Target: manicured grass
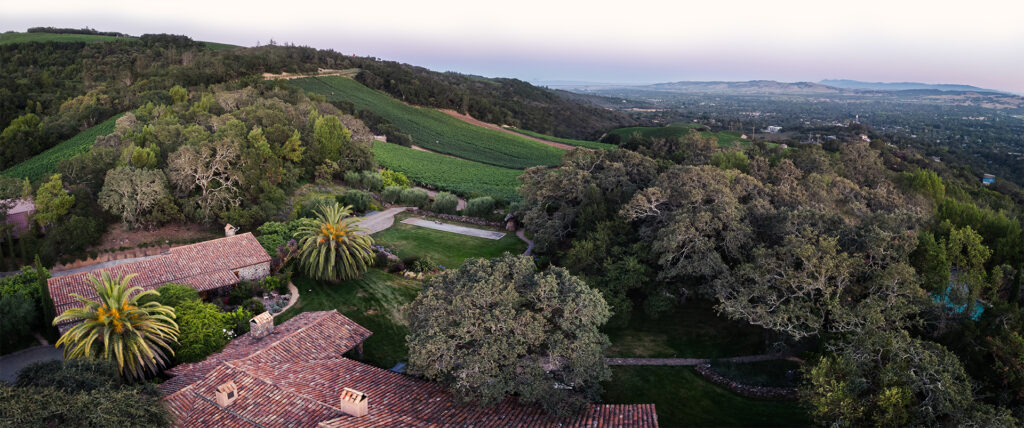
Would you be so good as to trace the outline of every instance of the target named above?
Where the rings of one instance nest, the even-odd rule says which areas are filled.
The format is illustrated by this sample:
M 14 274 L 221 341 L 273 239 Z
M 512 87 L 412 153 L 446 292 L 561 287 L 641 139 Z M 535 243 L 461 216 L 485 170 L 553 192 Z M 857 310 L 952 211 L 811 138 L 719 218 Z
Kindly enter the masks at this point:
M 632 316 L 627 325 L 620 327 L 605 327 L 612 344 L 607 353 L 608 357 L 692 358 L 720 358 L 764 353 L 764 329 L 742 322 L 730 320 L 716 314 L 710 302 L 695 300 L 691 300 L 681 307 L 659 318 L 652 318 L 644 314 L 642 308 L 634 308 Z
M 453 192 L 467 198 L 477 196 L 488 195 L 501 200 L 509 201 L 519 199 L 516 189 L 519 185 L 518 178 L 522 171 L 454 158 L 438 154 L 416 150 L 390 143 L 376 142 L 372 149 L 378 163 L 383 167 L 402 172 L 415 182 L 442 190 Z
M 31 33 L 12 32 L 8 33 L 0 33 L 0 44 L 9 44 L 35 42 L 83 42 L 90 43 L 105 42 L 119 40 L 137 40 L 134 38 L 130 38 L 101 35 L 75 34 L 51 33 Z
M 575 146 L 585 147 L 595 149 L 605 149 L 609 150 L 618 148 L 617 146 L 593 141 L 581 140 L 557 137 L 547 135 L 523 129 L 511 128 L 514 131 L 526 135 L 554 142 L 558 142 Z
M 20 178 L 27 178 L 34 183 L 49 175 L 56 173 L 58 164 L 62 161 L 89 150 L 98 136 L 104 136 L 113 132 L 116 120 L 121 117 L 123 113 L 115 116 L 80 133 L 35 156 L 9 168 L 0 173 L 4 177 Z
M 414 299 L 420 287 L 420 283 L 373 268 L 364 274 L 360 279 L 335 283 L 315 281 L 304 277 L 295 277 L 293 282 L 299 290 L 300 297 L 297 304 L 276 318 L 274 323 L 279 324 L 302 312 L 311 311 L 322 311 L 336 309 L 347 317 L 371 331 L 373 335 L 364 342 L 364 352 L 363 361 L 378 367 L 389 369 L 398 362 L 407 360 L 408 352 L 405 341 L 408 330 L 403 321 L 400 313 L 401 307 Z
M 565 151 L 526 138 L 469 124 L 433 109 L 407 105 L 385 94 L 366 87 L 352 79 L 340 76 L 326 76 L 290 80 L 289 83 L 307 91 L 323 95 L 330 101 L 341 100 L 352 102 L 357 109 L 370 111 L 388 120 L 413 138 L 413 144 L 438 152 L 469 160 L 507 168 L 522 169 L 538 165 L 558 165 Z
M 513 254 L 522 254 L 527 245 L 511 233 L 498 240 L 494 240 L 457 234 L 400 223 L 400 220 L 409 216 L 397 216 L 394 226 L 373 235 L 376 244 L 389 247 L 396 251 L 396 255 L 402 258 L 420 258 L 428 255 L 437 263 L 451 269 L 457 268 L 469 257 L 491 258 L 500 256 L 506 252 Z M 474 225 L 464 225 L 470 227 L 481 228 Z
M 711 363 L 714 370 L 725 377 L 744 384 L 762 386 L 785 387 L 796 387 L 799 383 L 801 364 L 795 361 L 785 360 L 772 360 L 747 363 L 736 363 L 721 361 L 715 361 Z
M 603 402 L 621 404 L 655 403 L 660 427 L 704 426 L 722 427 L 745 426 L 757 426 L 762 427 L 777 426 L 794 427 L 812 425 L 806 412 L 796 402 L 755 400 L 737 395 L 706 380 L 689 367 L 632 366 L 628 367 L 613 367 L 613 378 L 604 384 Z

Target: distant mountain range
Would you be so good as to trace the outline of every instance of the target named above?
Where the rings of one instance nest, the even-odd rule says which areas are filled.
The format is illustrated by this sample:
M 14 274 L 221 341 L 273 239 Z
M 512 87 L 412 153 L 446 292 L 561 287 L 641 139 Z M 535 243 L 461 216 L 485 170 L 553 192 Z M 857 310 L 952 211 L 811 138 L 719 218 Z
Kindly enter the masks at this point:
M 819 82 L 782 82 L 771 80 L 733 81 L 686 81 L 659 83 L 646 85 L 567 81 L 534 82 L 553 88 L 576 90 L 605 90 L 613 88 L 628 88 L 636 90 L 646 90 L 664 92 L 691 93 L 711 93 L 740 95 L 749 94 L 782 94 L 805 95 L 847 94 L 910 91 L 939 93 L 944 92 L 972 92 L 1011 95 L 1007 92 L 982 88 L 969 85 L 951 84 L 930 84 L 915 82 L 867 82 L 844 79 L 826 79 Z
M 1006 92 L 991 89 L 987 89 L 969 85 L 953 84 L 930 84 L 915 82 L 867 82 L 845 79 L 825 79 L 817 83 L 837 88 L 850 89 L 890 91 L 911 90 L 932 90 L 962 92 L 985 92 L 1004 93 Z

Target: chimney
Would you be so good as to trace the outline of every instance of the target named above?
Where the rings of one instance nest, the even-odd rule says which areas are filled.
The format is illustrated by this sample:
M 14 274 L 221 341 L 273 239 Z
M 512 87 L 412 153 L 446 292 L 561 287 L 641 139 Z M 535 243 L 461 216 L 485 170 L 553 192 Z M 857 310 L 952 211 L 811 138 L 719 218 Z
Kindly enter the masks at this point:
M 226 237 L 230 237 L 234 236 L 238 229 L 238 227 L 233 226 L 230 224 L 226 224 L 225 229 L 224 227 Z
M 216 398 L 217 404 L 223 407 L 226 407 L 232 404 L 238 397 L 238 389 L 232 380 L 217 387 Z
M 254 338 L 258 339 L 266 336 L 273 332 L 274 324 L 272 315 L 268 312 L 264 312 L 253 317 L 250 321 L 250 335 Z
M 355 417 L 360 417 L 365 416 L 368 412 L 368 399 L 367 394 L 345 387 L 340 397 L 340 410 L 345 413 Z

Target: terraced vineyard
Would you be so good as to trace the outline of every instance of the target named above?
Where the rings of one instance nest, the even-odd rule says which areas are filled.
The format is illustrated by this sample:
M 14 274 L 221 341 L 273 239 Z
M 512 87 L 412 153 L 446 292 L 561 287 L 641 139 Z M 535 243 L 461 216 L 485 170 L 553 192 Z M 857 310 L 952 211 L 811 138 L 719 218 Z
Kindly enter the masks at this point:
M 515 128 L 510 128 L 514 131 L 526 135 L 546 140 L 570 145 L 595 149 L 604 149 L 609 150 L 617 148 L 617 146 L 593 141 L 571 139 L 551 136 L 527 130 Z
M 34 42 L 83 42 L 90 43 L 105 42 L 117 40 L 133 40 L 128 38 L 103 35 L 83 34 L 43 33 L 34 32 L 32 33 L 18 33 L 13 32 L 0 34 L 0 44 L 8 44 Z
M 351 101 L 357 109 L 370 111 L 388 120 L 413 138 L 413 144 L 441 153 L 449 154 L 456 157 L 506 168 L 524 169 L 531 166 L 544 165 L 552 166 L 560 163 L 564 150 L 522 137 L 465 123 L 433 109 L 410 106 L 348 78 L 337 76 L 291 79 L 289 83 L 309 92 L 320 94 L 332 101 Z
M 373 151 L 377 161 L 383 167 L 402 172 L 415 182 L 459 194 L 465 197 L 487 195 L 507 201 L 513 200 L 519 197 L 516 191 L 518 177 L 522 171 L 453 158 L 438 154 L 416 150 L 388 143 L 379 142 L 374 144 Z
M 115 116 L 82 132 L 35 156 L 9 168 L 0 173 L 0 175 L 15 178 L 27 178 L 31 181 L 35 182 L 47 176 L 56 172 L 59 162 L 89 150 L 97 137 L 107 135 L 113 132 L 116 120 L 121 117 L 123 113 Z

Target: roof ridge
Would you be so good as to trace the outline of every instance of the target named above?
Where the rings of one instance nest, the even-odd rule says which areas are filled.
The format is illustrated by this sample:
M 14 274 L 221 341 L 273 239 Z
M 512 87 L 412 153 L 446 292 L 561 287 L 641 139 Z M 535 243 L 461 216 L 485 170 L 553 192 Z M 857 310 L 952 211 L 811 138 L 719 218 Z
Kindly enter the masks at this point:
M 251 372 L 243 367 L 233 365 L 232 362 L 222 362 L 226 365 L 235 370 L 241 371 L 249 376 L 259 380 L 266 384 L 271 385 L 287 393 L 309 400 L 329 409 L 344 413 L 341 409 L 322 402 L 308 395 L 300 393 L 261 376 L 257 373 Z
M 227 240 L 233 238 L 238 238 L 243 237 L 247 235 L 252 236 L 252 231 L 243 233 L 231 236 L 224 236 L 212 239 L 201 241 L 169 248 L 168 252 L 187 248 L 212 242 L 222 240 Z

